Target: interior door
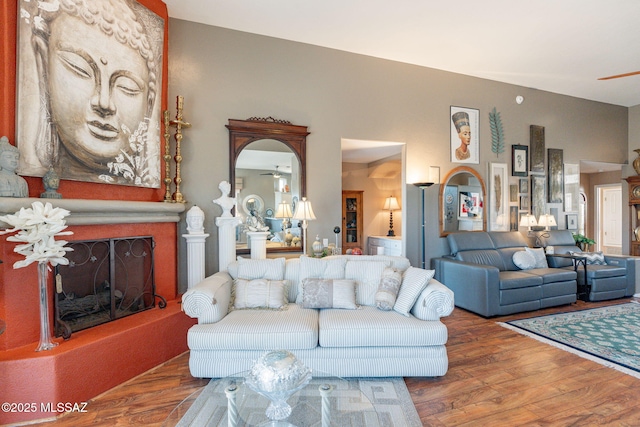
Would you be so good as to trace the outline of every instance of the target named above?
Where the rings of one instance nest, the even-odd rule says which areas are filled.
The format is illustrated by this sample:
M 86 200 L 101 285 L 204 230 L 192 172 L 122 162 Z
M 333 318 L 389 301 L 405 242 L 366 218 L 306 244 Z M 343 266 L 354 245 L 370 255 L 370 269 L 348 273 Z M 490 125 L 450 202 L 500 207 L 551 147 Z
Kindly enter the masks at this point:
M 601 188 L 601 208 L 601 235 L 602 245 L 600 246 L 601 250 L 611 253 L 607 248 L 621 248 L 622 244 L 622 193 L 621 186 L 612 186 Z

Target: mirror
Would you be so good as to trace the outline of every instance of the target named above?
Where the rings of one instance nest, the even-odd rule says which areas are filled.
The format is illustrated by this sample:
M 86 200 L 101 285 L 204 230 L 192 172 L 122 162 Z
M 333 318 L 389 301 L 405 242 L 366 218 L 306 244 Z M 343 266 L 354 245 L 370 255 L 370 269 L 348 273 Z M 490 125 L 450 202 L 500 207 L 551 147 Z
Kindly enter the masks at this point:
M 439 191 L 439 218 L 440 236 L 444 237 L 452 231 L 486 231 L 486 216 L 484 212 L 484 200 L 486 196 L 485 185 L 483 179 L 474 169 L 464 166 L 460 166 L 450 171 L 444 179 Z
M 261 219 L 268 228 L 271 234 L 267 243 L 267 252 L 302 252 L 302 242 L 297 246 L 287 246 L 285 233 L 282 229 L 283 218 L 277 218 L 278 206 L 284 202 L 294 211 L 294 202 L 306 195 L 306 138 L 309 133 L 306 126 L 293 125 L 290 122 L 269 117 L 244 120 L 229 119 L 228 125 L 230 146 L 230 182 L 239 207 L 236 215 L 247 218 L 253 206 Z M 237 254 L 249 253 L 245 233 L 237 232 Z M 300 230 L 296 221 L 292 221 L 289 231 L 294 237 L 298 235 Z

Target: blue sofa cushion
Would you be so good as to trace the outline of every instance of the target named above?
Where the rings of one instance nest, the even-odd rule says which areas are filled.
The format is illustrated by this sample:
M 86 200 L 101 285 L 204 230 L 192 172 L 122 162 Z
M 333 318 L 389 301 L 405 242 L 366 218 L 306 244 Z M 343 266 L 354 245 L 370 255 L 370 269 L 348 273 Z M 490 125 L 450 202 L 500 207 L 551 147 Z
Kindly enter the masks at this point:
M 498 251 L 494 249 L 483 249 L 481 250 L 468 250 L 456 253 L 455 259 L 470 263 L 488 265 L 496 267 L 501 271 L 506 270 L 505 265 L 502 257 Z
M 528 270 L 527 272 L 521 271 L 503 271 L 499 273 L 499 286 L 501 290 L 524 288 L 535 286 L 539 286 L 543 284 L 543 280 L 541 276 L 528 273 L 533 270 Z
M 568 269 L 548 268 L 534 268 L 536 269 L 527 270 L 527 273 L 531 274 L 538 275 L 543 279 L 543 283 L 548 284 L 546 283 L 562 282 L 567 281 L 576 280 L 577 276 L 576 272 Z

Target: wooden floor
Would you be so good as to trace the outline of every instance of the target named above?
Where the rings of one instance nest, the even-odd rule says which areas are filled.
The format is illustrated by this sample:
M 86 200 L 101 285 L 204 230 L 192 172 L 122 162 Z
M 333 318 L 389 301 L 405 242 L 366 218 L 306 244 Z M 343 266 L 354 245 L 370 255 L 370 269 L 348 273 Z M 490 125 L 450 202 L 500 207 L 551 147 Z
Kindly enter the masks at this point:
M 443 319 L 449 330 L 448 352 L 450 364 L 448 373 L 442 378 L 407 378 L 406 382 L 424 426 L 590 426 L 599 425 L 622 426 L 640 426 L 640 380 L 498 326 L 496 322 L 553 313 L 629 302 L 625 299 L 604 303 L 579 303 L 525 314 L 486 319 L 456 308 L 451 316 Z M 209 380 L 192 378 L 188 371 L 188 352 L 90 401 L 85 414 L 67 414 L 54 422 L 37 424 L 47 426 L 127 426 L 136 425 L 159 426 L 177 404 L 196 389 L 205 385 Z

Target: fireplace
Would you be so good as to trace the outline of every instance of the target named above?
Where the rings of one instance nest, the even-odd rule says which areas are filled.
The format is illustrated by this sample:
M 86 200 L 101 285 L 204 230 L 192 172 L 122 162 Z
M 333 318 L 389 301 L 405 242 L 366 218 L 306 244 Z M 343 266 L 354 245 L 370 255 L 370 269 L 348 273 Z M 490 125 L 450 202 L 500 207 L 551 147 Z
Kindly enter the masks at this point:
M 114 238 L 94 240 L 72 241 L 67 245 L 74 250 L 66 254 L 70 264 L 56 266 L 54 286 L 55 316 L 55 335 L 67 339 L 72 333 L 137 313 L 154 307 L 156 298 L 160 298 L 159 306 L 163 308 L 167 302 L 156 294 L 154 275 L 154 242 L 152 236 Z

